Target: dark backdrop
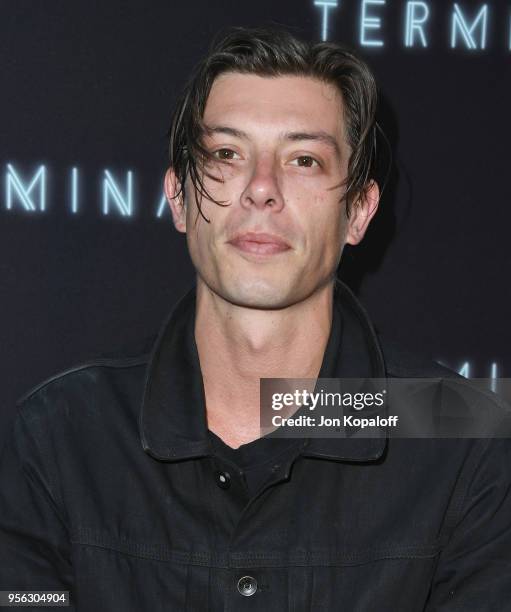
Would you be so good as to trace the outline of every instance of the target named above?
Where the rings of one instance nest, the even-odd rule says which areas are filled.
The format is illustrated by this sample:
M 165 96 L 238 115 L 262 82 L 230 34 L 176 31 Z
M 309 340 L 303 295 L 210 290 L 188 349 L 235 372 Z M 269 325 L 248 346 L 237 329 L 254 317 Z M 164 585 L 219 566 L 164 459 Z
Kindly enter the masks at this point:
M 1 388 L 0 432 L 14 411 L 14 401 L 36 383 L 76 363 L 155 332 L 169 309 L 194 279 L 184 240 L 173 228 L 167 206 L 159 216 L 166 159 L 165 135 L 174 99 L 194 63 L 204 54 L 213 34 L 229 25 L 286 24 L 301 36 L 340 41 L 358 50 L 375 71 L 381 88 L 380 118 L 394 148 L 395 165 L 379 212 L 363 244 L 346 252 L 340 272 L 362 300 L 379 330 L 471 376 L 511 376 L 509 316 L 511 297 L 508 279 L 510 210 L 509 191 L 510 26 L 508 2 L 429 2 L 332 0 L 329 9 L 310 0 L 125 1 L 11 0 L 1 3 L 0 36 L 1 146 L 0 175 Z M 407 16 L 412 9 L 418 21 L 429 11 L 421 30 L 413 30 L 412 46 L 406 46 Z M 132 173 L 131 215 L 127 194 L 128 171 Z

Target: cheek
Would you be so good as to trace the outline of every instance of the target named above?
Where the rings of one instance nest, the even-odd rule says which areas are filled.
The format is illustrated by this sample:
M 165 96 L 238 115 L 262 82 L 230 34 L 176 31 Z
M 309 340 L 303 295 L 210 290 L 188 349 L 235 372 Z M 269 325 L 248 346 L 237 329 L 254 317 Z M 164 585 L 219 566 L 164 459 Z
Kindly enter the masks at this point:
M 309 246 L 313 257 L 318 260 L 336 258 L 344 242 L 346 230 L 346 223 L 342 211 L 343 204 L 331 196 L 325 197 L 311 197 L 308 201 L 308 204 L 303 197 L 303 203 L 308 205 L 301 208 L 301 214 L 302 224 L 311 243 Z
M 200 213 L 195 201 L 190 202 L 187 212 L 187 242 L 190 255 L 196 267 L 204 269 L 212 264 L 215 257 L 217 242 L 221 233 L 223 221 L 223 216 L 230 207 L 222 207 L 214 203 L 203 197 L 202 201 L 199 199 L 201 210 L 204 217 Z M 191 199 L 194 200 L 193 194 Z
M 238 169 L 228 166 L 221 166 L 216 164 L 208 168 L 208 172 L 212 177 L 204 176 L 203 181 L 206 191 L 216 200 L 225 200 L 229 199 L 230 194 L 243 184 L 243 173 Z
M 315 238 L 318 256 L 317 258 L 319 267 L 324 267 L 329 269 L 339 263 L 341 253 L 344 242 L 343 228 L 338 219 L 331 219 L 326 224 L 317 226 L 317 234 Z
M 207 240 L 207 227 L 208 225 L 201 215 L 192 195 L 188 204 L 187 215 L 187 230 L 186 235 L 188 248 L 193 261 L 197 264 L 197 258 L 201 257 L 204 250 L 204 241 Z M 201 209 L 204 215 L 209 218 L 207 209 L 204 199 L 201 203 Z

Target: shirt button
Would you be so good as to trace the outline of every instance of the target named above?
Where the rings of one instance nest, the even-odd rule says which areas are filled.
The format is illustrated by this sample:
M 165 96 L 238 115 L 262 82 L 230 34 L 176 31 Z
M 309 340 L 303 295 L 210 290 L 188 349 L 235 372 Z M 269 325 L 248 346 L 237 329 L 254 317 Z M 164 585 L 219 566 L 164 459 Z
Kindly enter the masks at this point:
M 240 578 L 238 582 L 237 586 L 239 593 L 245 596 L 251 596 L 256 592 L 257 588 L 257 582 L 255 578 L 250 576 L 245 576 Z
M 229 473 L 224 471 L 218 471 L 216 474 L 218 486 L 223 489 L 228 489 L 230 486 L 231 478 Z

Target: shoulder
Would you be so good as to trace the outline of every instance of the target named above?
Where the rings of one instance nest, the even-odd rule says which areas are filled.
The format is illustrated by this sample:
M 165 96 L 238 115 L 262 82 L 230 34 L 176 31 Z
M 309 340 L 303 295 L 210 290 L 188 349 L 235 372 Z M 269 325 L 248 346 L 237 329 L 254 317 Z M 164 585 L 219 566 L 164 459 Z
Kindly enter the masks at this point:
M 442 365 L 434 360 L 432 356 L 420 350 L 411 348 L 399 343 L 390 337 L 379 333 L 377 334 L 383 354 L 386 369 L 388 377 L 411 378 L 421 378 L 425 377 L 438 378 L 455 378 L 464 379 L 461 375 L 447 367 Z
M 16 402 L 17 412 L 22 414 L 25 420 L 32 422 L 39 421 L 43 419 L 61 417 L 64 410 L 68 416 L 71 409 L 76 415 L 81 409 L 100 406 L 103 400 L 107 400 L 109 395 L 121 392 L 134 397 L 141 394 L 148 362 L 155 339 L 155 335 L 151 335 L 127 345 L 121 346 L 108 352 L 99 353 L 91 358 L 75 364 L 46 378 L 24 393 Z
M 413 398 L 413 402 L 406 404 L 408 419 L 412 413 L 417 415 L 416 422 L 420 424 L 424 414 L 429 414 L 431 419 L 443 434 L 439 437 L 456 438 L 511 438 L 511 407 L 506 397 L 501 393 L 494 390 L 488 379 L 469 379 L 435 361 L 432 357 L 420 351 L 415 351 L 383 336 L 379 336 L 380 344 L 383 353 L 388 380 L 394 379 L 394 392 L 408 398 Z M 507 440 L 504 445 L 510 444 L 511 440 Z

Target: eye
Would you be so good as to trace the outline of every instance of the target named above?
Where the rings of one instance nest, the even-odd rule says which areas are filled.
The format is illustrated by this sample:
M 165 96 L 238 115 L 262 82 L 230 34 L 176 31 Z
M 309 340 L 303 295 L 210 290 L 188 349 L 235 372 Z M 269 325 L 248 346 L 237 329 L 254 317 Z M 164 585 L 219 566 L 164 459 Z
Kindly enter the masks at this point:
M 296 158 L 293 162 L 297 162 L 296 166 L 297 165 L 301 167 L 314 167 L 314 163 L 316 166 L 320 166 L 320 164 L 316 159 L 312 157 L 307 155 L 303 155 Z
M 217 159 L 226 161 L 235 159 L 236 152 L 230 149 L 226 148 L 222 148 L 213 152 L 213 154 Z

